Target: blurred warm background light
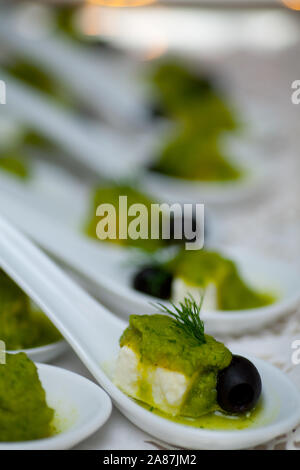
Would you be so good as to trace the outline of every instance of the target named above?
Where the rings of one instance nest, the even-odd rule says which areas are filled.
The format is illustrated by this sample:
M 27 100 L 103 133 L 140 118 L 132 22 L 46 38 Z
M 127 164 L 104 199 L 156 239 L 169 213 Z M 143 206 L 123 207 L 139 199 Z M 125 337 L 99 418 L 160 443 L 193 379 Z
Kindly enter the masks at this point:
M 283 4 L 289 8 L 295 10 L 300 10 L 300 0 L 282 0 Z
M 148 5 L 156 2 L 156 0 L 87 0 L 87 3 L 97 5 L 99 5 L 111 7 L 136 7 L 146 5 Z
M 270 10 L 262 9 L 258 11 L 228 10 L 216 11 L 218 10 L 184 8 L 180 7 L 172 8 L 160 5 L 150 6 L 146 8 L 107 8 L 100 5 L 85 4 L 78 12 L 77 23 L 79 28 L 83 34 L 101 38 L 112 42 L 117 46 L 129 50 L 142 52 L 144 60 L 150 60 L 158 57 L 168 50 L 201 54 L 209 57 L 211 53 L 249 49 L 262 51 L 279 50 L 297 43 L 299 36 L 299 29 L 296 15 L 287 15 L 285 8 Z

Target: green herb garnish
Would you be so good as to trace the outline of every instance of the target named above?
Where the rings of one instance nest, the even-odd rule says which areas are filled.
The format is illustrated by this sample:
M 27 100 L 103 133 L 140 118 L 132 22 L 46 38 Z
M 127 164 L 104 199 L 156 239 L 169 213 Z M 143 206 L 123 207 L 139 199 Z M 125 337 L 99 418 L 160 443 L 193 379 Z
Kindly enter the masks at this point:
M 179 306 L 177 306 L 171 302 L 171 304 L 174 310 L 169 309 L 168 307 L 160 303 L 156 305 L 158 305 L 161 311 L 170 315 L 176 320 L 176 324 L 187 334 L 194 337 L 200 344 L 206 343 L 204 331 L 204 323 L 200 318 L 200 314 L 203 302 L 204 296 L 201 296 L 201 300 L 199 304 L 197 304 L 193 297 L 190 295 L 187 297 L 185 297 L 183 302 L 179 302 Z

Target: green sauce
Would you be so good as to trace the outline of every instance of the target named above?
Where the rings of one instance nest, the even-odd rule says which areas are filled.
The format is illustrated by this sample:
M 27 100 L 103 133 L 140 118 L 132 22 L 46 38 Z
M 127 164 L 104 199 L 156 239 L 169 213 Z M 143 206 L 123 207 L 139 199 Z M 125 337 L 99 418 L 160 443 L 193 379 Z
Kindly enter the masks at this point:
M 33 305 L 28 297 L 4 272 L 0 270 L 0 339 L 5 342 L 7 350 L 16 350 L 33 348 L 42 346 L 56 342 L 62 339 L 62 336 L 44 314 Z
M 168 115 L 187 124 L 189 128 L 197 129 L 201 134 L 204 129 L 207 134 L 215 134 L 225 130 L 233 130 L 239 127 L 238 123 L 231 108 L 220 94 L 211 79 L 194 73 L 185 66 L 177 62 L 165 62 L 160 62 L 154 70 L 150 79 L 156 95 Z
M 225 131 L 235 131 L 240 127 L 231 108 L 210 79 L 193 74 L 187 67 L 175 62 L 165 62 L 158 65 L 152 74 L 151 81 L 154 91 L 167 116 L 174 120 L 177 124 L 179 129 L 165 144 L 155 159 L 153 170 L 170 176 L 199 181 L 231 181 L 240 179 L 244 176 L 242 171 L 232 163 L 228 157 L 221 152 L 219 141 L 219 135 Z
M 13 175 L 23 180 L 27 180 L 30 175 L 30 170 L 28 165 L 24 158 L 16 151 L 11 151 L 1 152 L 0 150 L 0 169 Z
M 23 353 L 6 355 L 6 364 L 0 364 L 0 441 L 22 441 L 40 439 L 50 437 L 54 432 L 53 426 L 54 410 L 48 407 L 46 400 L 46 395 L 39 379 L 36 367 L 32 361 Z
M 244 176 L 242 171 L 231 163 L 229 158 L 223 155 L 220 150 L 217 137 L 206 139 L 200 134 L 190 134 L 182 132 L 171 139 L 162 150 L 151 170 L 174 177 L 206 182 L 221 181 L 225 182 L 240 179 Z
M 156 240 L 151 238 L 150 230 L 151 224 L 151 204 L 156 202 L 138 190 L 126 184 L 113 185 L 99 186 L 95 191 L 93 197 L 92 212 L 86 225 L 85 230 L 87 235 L 93 238 L 97 238 L 96 232 L 97 226 L 101 219 L 101 217 L 96 216 L 96 210 L 98 205 L 106 203 L 112 204 L 116 210 L 116 239 L 107 239 L 103 241 L 114 243 L 128 247 L 132 247 L 142 249 L 151 252 L 163 247 L 167 242 L 161 239 Z M 119 205 L 119 196 L 127 196 L 127 201 L 128 207 L 136 203 L 143 204 L 148 210 L 148 218 L 149 238 L 145 239 L 140 239 L 134 240 L 129 237 L 126 239 L 121 239 L 118 237 L 119 229 L 119 213 L 118 209 Z M 128 216 L 128 226 L 135 217 Z
M 259 402 L 257 406 L 252 411 L 245 414 L 237 415 L 233 415 L 227 414 L 221 411 L 216 411 L 202 416 L 198 418 L 188 418 L 181 416 L 171 416 L 161 411 L 142 402 L 138 401 L 139 405 L 151 412 L 159 416 L 177 423 L 202 429 L 221 430 L 241 430 L 256 425 L 260 418 L 263 408 L 262 402 Z
M 49 73 L 33 63 L 17 58 L 16 60 L 3 65 L 3 66 L 8 73 L 15 78 L 21 81 L 28 86 L 37 90 L 42 93 L 46 94 L 51 99 L 55 101 L 60 106 L 73 108 L 74 103 L 74 99 L 71 95 L 69 90 L 64 86 Z
M 256 308 L 272 304 L 276 299 L 274 294 L 258 292 L 254 289 L 248 286 L 244 280 L 242 279 L 234 262 L 221 256 L 217 253 L 203 250 L 193 251 L 182 250 L 178 254 L 172 261 L 168 263 L 168 267 L 176 277 L 180 277 L 188 284 L 192 286 L 199 286 L 199 288 L 205 288 L 209 283 L 214 283 L 217 288 L 217 299 L 218 309 L 223 310 L 236 310 Z
M 48 138 L 40 134 L 34 130 L 26 127 L 23 138 L 22 145 L 26 147 L 32 147 L 49 151 L 51 150 L 53 151 L 57 149 L 56 145 Z
M 209 335 L 205 335 L 205 341 L 202 345 L 192 336 L 181 329 L 176 321 L 165 315 L 131 315 L 129 326 L 125 331 L 120 340 L 120 346 L 127 346 L 134 350 L 139 356 L 141 365 L 160 367 L 172 371 L 181 373 L 191 379 L 191 384 L 181 405 L 179 414 L 188 417 L 197 418 L 205 414 L 218 410 L 216 384 L 218 371 L 224 369 L 230 364 L 232 356 L 229 350 L 222 344 Z M 142 387 L 145 382 L 142 377 L 139 389 L 138 398 L 149 405 L 154 405 L 153 399 L 148 386 Z

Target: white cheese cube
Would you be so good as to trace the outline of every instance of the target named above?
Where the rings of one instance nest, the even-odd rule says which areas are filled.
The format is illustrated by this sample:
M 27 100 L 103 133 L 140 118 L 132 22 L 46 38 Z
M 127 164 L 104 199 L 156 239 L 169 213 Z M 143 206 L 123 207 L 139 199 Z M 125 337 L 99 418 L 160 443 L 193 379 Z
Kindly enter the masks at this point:
M 123 346 L 120 350 L 117 361 L 115 372 L 114 381 L 117 386 L 129 395 L 161 410 L 174 415 L 178 413 L 183 402 L 190 385 L 191 380 L 182 373 L 173 371 L 160 367 L 156 367 L 149 365 L 140 362 L 138 355 L 132 349 L 127 346 Z
M 183 301 L 186 296 L 191 295 L 197 303 L 200 303 L 201 296 L 204 292 L 204 299 L 202 309 L 207 311 L 212 310 L 217 310 L 217 291 L 215 283 L 209 283 L 204 290 L 199 287 L 187 284 L 182 278 L 175 278 L 172 284 L 172 301 L 176 304 Z
M 120 349 L 116 365 L 114 381 L 116 385 L 129 395 L 136 397 L 139 387 L 138 382 L 140 378 L 140 374 L 138 368 L 139 361 L 138 357 L 134 351 L 130 347 L 124 346 Z

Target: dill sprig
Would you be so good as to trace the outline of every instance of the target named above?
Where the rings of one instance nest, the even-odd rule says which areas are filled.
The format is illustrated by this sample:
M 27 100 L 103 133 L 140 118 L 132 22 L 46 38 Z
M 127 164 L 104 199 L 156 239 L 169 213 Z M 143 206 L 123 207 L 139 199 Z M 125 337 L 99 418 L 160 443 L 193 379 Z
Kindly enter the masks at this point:
M 171 315 L 175 320 L 178 326 L 187 334 L 194 337 L 200 344 L 206 343 L 204 332 L 204 323 L 200 318 L 200 314 L 203 302 L 204 297 L 202 296 L 199 304 L 198 305 L 190 293 L 189 296 L 184 298 L 184 302 L 179 302 L 178 306 L 171 302 L 171 304 L 174 310 L 172 310 L 166 306 L 160 303 L 157 304 L 162 312 Z

